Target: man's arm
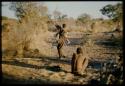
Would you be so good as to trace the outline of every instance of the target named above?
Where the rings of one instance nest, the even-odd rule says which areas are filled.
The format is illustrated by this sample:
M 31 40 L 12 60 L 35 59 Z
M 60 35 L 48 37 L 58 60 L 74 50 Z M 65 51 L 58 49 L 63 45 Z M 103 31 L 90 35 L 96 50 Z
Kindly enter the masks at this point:
M 57 37 L 59 33 L 58 31 L 54 36 L 55 37 Z
M 61 26 L 57 25 L 55 25 L 57 29 L 58 32 L 55 34 L 55 37 L 57 37 L 61 29 Z

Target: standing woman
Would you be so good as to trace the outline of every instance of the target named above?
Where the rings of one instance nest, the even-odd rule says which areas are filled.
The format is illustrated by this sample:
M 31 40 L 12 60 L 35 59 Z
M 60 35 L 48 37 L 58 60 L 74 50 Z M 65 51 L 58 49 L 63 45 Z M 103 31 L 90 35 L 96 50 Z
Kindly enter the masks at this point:
M 65 57 L 62 53 L 62 48 L 64 44 L 67 39 L 65 36 L 65 32 L 63 28 L 65 28 L 66 25 L 64 24 L 63 23 L 62 27 L 58 25 L 55 25 L 58 31 L 56 35 L 57 37 L 59 34 L 59 38 L 57 48 L 59 56 L 59 59 L 61 59 L 61 57 Z

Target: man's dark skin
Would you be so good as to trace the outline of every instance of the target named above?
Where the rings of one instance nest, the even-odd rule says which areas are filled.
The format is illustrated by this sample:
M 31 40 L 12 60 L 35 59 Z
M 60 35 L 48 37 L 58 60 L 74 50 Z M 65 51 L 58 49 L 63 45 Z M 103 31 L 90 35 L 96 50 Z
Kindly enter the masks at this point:
M 74 74 L 78 75 L 82 75 L 83 70 L 85 72 L 88 65 L 88 57 L 87 59 L 86 54 L 84 57 L 83 52 L 81 47 L 78 47 L 75 54 L 74 52 L 73 54 L 71 64 L 71 72 Z
M 56 36 L 59 35 L 59 38 L 57 48 L 59 56 L 59 60 L 61 57 L 65 57 L 62 53 L 62 48 L 66 40 L 66 38 L 64 34 L 65 34 L 65 31 L 63 29 L 64 27 L 65 29 L 65 24 L 63 24 L 63 28 L 62 27 L 58 25 L 55 25 L 58 30 L 57 34 L 56 35 Z

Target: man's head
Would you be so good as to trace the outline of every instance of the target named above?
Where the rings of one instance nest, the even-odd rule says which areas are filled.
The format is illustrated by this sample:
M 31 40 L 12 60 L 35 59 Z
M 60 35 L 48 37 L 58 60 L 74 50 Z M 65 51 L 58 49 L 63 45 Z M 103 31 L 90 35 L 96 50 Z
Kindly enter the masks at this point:
M 77 50 L 77 54 L 83 53 L 83 52 L 81 47 L 78 47 Z
M 65 28 L 66 26 L 66 24 L 62 24 L 62 27 Z
M 55 27 L 56 25 L 57 30 L 61 30 L 62 29 L 61 26 L 56 24 Z

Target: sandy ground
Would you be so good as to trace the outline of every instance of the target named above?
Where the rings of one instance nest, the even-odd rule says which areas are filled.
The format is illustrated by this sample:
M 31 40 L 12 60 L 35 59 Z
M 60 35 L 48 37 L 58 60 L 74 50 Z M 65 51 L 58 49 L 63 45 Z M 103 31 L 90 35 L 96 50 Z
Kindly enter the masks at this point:
M 106 35 L 103 33 L 92 34 L 89 36 L 94 42 L 95 43 L 88 48 L 88 55 L 91 59 L 89 60 L 89 64 L 87 68 L 87 74 L 85 74 L 82 76 L 77 76 L 72 74 L 71 71 L 71 60 L 72 54 L 76 51 L 77 47 L 82 46 L 84 46 L 85 45 L 81 43 L 84 42 L 81 40 L 84 35 L 82 33 L 78 32 L 77 33 L 73 32 L 74 33 L 69 33 L 68 36 L 71 43 L 63 47 L 63 53 L 65 54 L 66 58 L 62 58 L 61 60 L 58 60 L 58 56 L 56 47 L 52 47 L 50 48 L 51 50 L 52 51 L 50 56 L 43 57 L 43 56 L 31 58 L 32 57 L 20 58 L 6 59 L 2 59 L 2 68 L 3 78 L 2 83 L 7 84 L 30 84 L 89 84 L 90 80 L 93 79 L 99 79 L 100 75 L 100 71 L 101 63 L 105 62 L 106 61 L 110 61 L 110 59 L 114 61 L 118 54 L 116 53 L 122 53 L 122 48 L 121 46 L 113 45 L 110 40 L 109 41 L 105 41 L 105 39 L 109 39 L 110 39 L 110 35 Z

